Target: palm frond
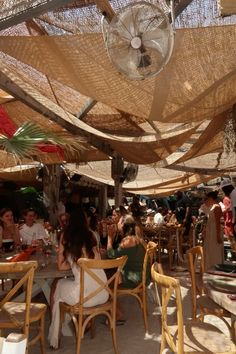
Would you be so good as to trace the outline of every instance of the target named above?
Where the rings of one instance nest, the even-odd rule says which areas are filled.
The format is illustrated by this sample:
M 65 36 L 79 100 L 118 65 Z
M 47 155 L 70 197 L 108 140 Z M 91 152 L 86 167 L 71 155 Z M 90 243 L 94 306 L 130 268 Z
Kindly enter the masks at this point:
M 83 145 L 83 141 L 79 138 L 73 138 L 66 132 L 59 133 L 45 132 L 33 122 L 26 122 L 19 128 L 11 138 L 7 137 L 3 135 L 0 135 L 0 147 L 7 152 L 11 153 L 21 158 L 26 157 L 31 157 L 35 155 L 39 152 L 37 145 L 41 143 L 47 144 L 48 143 L 60 146 L 63 150 L 72 151 L 80 151 L 85 149 Z

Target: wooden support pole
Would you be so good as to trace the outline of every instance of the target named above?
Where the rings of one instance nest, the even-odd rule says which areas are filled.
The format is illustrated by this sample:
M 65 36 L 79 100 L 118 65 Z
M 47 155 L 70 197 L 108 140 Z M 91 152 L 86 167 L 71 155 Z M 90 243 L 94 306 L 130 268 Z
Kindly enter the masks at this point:
M 58 204 L 59 200 L 60 182 L 60 178 L 61 172 L 60 165 L 56 164 L 51 164 L 53 165 L 47 165 L 44 167 L 43 180 L 43 194 L 44 202 L 47 207 L 49 215 L 49 219 L 50 223 L 54 228 L 57 226 L 58 220 Z
M 120 207 L 118 206 L 122 205 L 122 196 L 123 198 L 122 185 L 121 178 L 123 174 L 124 167 L 124 163 L 123 159 L 120 155 L 116 154 L 114 155 L 112 159 L 112 177 L 114 180 L 115 189 L 114 187 L 115 205 L 115 207 Z
M 220 15 L 223 16 L 229 16 L 235 14 L 236 14 L 236 1 L 234 0 L 218 0 Z
M 105 184 L 101 185 L 100 184 L 99 199 L 99 213 L 102 218 L 105 218 L 106 216 L 107 207 L 108 203 L 107 198 L 107 185 Z
M 122 186 L 122 183 L 120 182 L 120 178 L 118 178 L 114 180 L 115 184 L 114 192 L 115 196 L 115 208 L 120 207 L 118 206 L 122 205 L 123 192 Z
M 176 5 L 174 9 L 175 11 L 175 16 L 176 18 L 184 11 L 186 7 L 190 5 L 193 0 L 180 0 L 178 4 Z

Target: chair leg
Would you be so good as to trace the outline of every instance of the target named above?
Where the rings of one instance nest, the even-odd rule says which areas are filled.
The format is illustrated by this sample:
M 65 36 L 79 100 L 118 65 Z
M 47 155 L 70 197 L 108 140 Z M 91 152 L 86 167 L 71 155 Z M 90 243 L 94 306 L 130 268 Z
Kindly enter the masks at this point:
M 92 340 L 95 336 L 95 318 L 92 318 L 91 321 L 91 323 L 90 334 Z
M 146 293 L 143 297 L 142 301 L 143 299 L 142 307 L 143 313 L 143 317 L 144 321 L 145 332 L 148 333 L 148 327 L 147 312 L 147 308 Z
M 76 341 L 77 341 L 76 344 L 76 354 L 80 354 L 81 343 L 82 335 L 82 329 L 83 319 L 81 317 L 83 316 L 79 316 L 77 319 L 77 320 L 76 322 L 74 318 L 74 323 L 76 327 L 76 338 L 77 336 Z
M 111 327 L 112 337 L 113 345 L 115 354 L 119 354 L 118 349 L 117 343 L 116 332 L 116 325 L 115 321 L 112 321 L 112 329 Z
M 172 249 L 170 248 L 168 252 L 169 264 L 169 268 L 171 271 L 172 268 L 173 259 L 172 261 L 173 254 L 172 253 Z
M 46 354 L 45 349 L 45 314 L 44 312 L 40 320 L 40 340 L 41 354 Z
M 161 245 L 159 242 L 158 253 L 158 262 L 161 263 Z
M 162 329 L 161 339 L 160 354 L 164 351 L 165 347 L 165 341 L 166 343 L 165 339 L 165 335 L 163 330 Z

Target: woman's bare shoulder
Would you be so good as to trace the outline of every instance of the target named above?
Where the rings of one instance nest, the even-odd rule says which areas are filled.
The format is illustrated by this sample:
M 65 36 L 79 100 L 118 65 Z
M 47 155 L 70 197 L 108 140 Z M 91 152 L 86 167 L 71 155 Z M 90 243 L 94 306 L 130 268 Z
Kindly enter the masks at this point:
M 137 246 L 137 240 L 135 236 L 125 236 L 127 237 L 123 238 L 120 244 L 121 247 L 124 248 L 130 248 L 135 246 L 136 244 Z

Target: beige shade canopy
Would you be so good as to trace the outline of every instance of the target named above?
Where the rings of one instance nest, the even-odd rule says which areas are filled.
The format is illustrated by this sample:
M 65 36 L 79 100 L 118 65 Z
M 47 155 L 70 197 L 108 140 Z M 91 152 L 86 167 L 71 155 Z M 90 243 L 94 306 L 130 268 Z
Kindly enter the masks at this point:
M 151 166 L 139 166 L 138 174 L 135 181 L 123 184 L 123 188 L 127 191 L 137 194 L 150 195 L 156 194 L 161 196 L 163 195 L 172 194 L 175 190 L 188 188 L 209 180 L 221 174 L 217 170 L 212 175 L 193 173 L 168 169 L 166 168 L 158 168 Z M 99 182 L 105 183 L 109 185 L 114 185 L 114 182 L 111 177 L 111 161 L 101 161 L 99 162 L 90 162 L 85 165 L 77 166 L 70 164 L 65 165 L 66 169 L 71 173 L 77 173 L 88 177 Z
M 236 67 L 235 57 L 236 53 L 235 43 L 236 39 L 235 25 L 225 26 L 178 30 L 175 39 L 175 47 L 170 61 L 163 71 L 155 78 L 138 81 L 129 80 L 119 74 L 110 62 L 105 49 L 102 35 L 93 33 L 64 36 L 50 36 L 0 37 L 0 46 L 2 51 L 7 54 L 47 75 L 51 79 L 56 80 L 78 91 L 84 95 L 133 115 L 165 122 L 188 122 L 190 116 L 192 121 L 200 121 L 212 118 L 230 108 L 235 101 Z
M 68 123 L 78 129 L 82 134 L 102 140 L 109 142 L 110 146 L 128 161 L 139 163 L 152 163 L 160 160 L 172 153 L 188 139 L 197 127 L 195 123 L 183 125 L 181 130 L 172 129 L 162 133 L 148 134 L 144 133 L 137 136 L 137 134 L 133 135 L 121 136 L 104 133 L 90 126 L 81 120 L 78 119 L 73 115 L 66 111 L 56 103 L 44 96 L 36 89 L 28 83 L 25 79 L 23 80 L 17 70 L 9 69 L 7 66 L 0 62 L 0 68 L 5 75 L 9 78 L 17 85 L 21 87 L 28 96 L 41 104 L 43 108 L 48 110 L 58 117 L 64 123 Z M 13 104 L 10 102 L 9 106 Z

